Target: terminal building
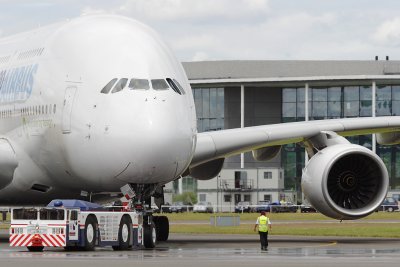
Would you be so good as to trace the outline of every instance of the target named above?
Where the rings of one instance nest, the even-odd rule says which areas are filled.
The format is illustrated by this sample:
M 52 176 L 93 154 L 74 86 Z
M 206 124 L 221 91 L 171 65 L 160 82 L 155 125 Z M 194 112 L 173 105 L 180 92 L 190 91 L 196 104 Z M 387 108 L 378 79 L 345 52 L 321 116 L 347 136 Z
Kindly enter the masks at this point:
M 196 106 L 198 132 L 299 121 L 371 116 L 400 116 L 400 61 L 376 60 L 374 61 L 223 61 L 185 62 L 183 65 L 192 87 Z M 303 169 L 306 161 L 303 147 L 294 144 L 284 146 L 274 159 L 266 162 L 255 161 L 250 153 L 228 158 L 219 176 L 209 181 L 196 181 L 187 176 L 182 179 L 180 187 L 176 182 L 173 189 L 196 191 L 199 200 L 221 205 L 233 205 L 240 201 L 248 201 L 254 204 L 261 200 L 279 201 L 283 198 L 294 203 L 302 202 L 300 183 Z M 400 196 L 400 146 L 382 146 L 377 144 L 373 135 L 349 137 L 350 142 L 367 147 L 376 152 L 383 160 L 387 167 L 390 178 L 389 195 Z M 264 179 L 273 179 L 277 182 L 259 182 Z

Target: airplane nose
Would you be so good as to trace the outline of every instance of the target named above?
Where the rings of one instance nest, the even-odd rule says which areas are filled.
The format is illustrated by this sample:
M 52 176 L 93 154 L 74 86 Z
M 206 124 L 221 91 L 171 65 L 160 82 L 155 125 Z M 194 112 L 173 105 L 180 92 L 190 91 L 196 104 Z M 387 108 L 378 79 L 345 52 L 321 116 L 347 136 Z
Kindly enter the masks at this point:
M 187 115 L 183 112 L 177 112 L 175 107 L 166 100 L 158 99 L 153 99 L 148 101 L 142 111 L 142 115 L 136 120 L 132 122 L 133 127 L 131 129 L 132 136 L 131 141 L 131 145 L 127 148 L 129 152 L 132 171 L 135 175 L 139 173 L 149 181 L 149 179 L 156 181 L 162 179 L 171 180 L 181 173 L 190 160 L 192 151 L 193 139 L 189 122 Z

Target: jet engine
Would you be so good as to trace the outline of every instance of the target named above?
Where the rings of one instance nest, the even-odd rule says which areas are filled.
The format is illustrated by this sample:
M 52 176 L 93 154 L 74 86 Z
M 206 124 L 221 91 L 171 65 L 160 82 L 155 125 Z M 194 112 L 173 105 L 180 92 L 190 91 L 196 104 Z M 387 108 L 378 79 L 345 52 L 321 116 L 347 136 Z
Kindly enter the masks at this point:
M 367 216 L 378 208 L 386 196 L 389 181 L 387 169 L 381 159 L 374 153 L 368 149 L 359 145 L 347 144 L 336 144 L 322 149 L 312 156 L 303 172 L 302 181 L 302 186 L 304 194 L 312 206 L 325 215 L 336 219 L 345 220 L 356 219 Z
M 208 180 L 213 178 L 217 176 L 220 172 L 223 166 L 225 158 L 221 158 L 219 159 L 213 160 L 199 165 L 191 168 L 189 168 L 188 172 L 186 171 L 182 176 L 189 175 L 189 174 L 196 179 L 201 180 Z

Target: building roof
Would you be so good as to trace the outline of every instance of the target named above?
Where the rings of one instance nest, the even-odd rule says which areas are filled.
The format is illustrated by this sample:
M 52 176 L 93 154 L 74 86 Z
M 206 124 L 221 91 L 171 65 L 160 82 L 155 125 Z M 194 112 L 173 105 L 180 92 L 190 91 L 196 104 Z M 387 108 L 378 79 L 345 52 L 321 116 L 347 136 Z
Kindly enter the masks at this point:
M 184 62 L 183 64 L 184 68 L 191 83 L 224 82 L 237 82 L 242 81 L 246 82 L 259 81 L 283 81 L 298 80 L 357 79 L 400 79 L 400 61 L 363 61 L 337 60 L 327 61 L 305 60 L 241 60 L 239 61 L 218 61 Z

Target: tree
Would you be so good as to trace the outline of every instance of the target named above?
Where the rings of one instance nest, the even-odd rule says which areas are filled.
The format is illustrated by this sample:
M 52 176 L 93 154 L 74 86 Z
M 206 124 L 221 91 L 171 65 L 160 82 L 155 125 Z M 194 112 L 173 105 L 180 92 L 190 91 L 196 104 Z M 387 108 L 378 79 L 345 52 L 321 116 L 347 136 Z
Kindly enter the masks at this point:
M 197 197 L 196 193 L 192 192 L 183 192 L 185 193 L 174 195 L 173 196 L 173 201 L 176 202 L 182 202 L 186 205 L 192 205 L 197 203 Z

